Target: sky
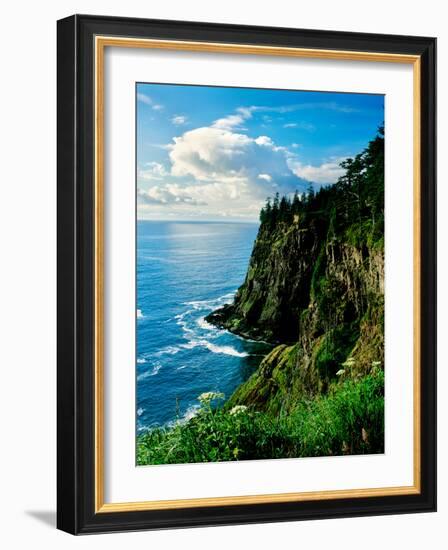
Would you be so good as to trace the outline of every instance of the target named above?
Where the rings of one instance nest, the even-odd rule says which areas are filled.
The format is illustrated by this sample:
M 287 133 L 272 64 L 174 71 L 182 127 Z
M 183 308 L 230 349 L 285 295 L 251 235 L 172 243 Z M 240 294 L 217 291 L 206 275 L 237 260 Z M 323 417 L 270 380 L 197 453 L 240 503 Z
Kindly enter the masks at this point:
M 311 182 L 315 190 L 336 182 L 343 172 L 338 164 L 362 151 L 384 122 L 384 96 L 380 95 L 179 85 L 138 83 L 136 87 L 137 157 L 137 219 L 162 220 L 230 221 L 256 221 L 266 199 L 278 192 L 280 196 L 305 191 Z

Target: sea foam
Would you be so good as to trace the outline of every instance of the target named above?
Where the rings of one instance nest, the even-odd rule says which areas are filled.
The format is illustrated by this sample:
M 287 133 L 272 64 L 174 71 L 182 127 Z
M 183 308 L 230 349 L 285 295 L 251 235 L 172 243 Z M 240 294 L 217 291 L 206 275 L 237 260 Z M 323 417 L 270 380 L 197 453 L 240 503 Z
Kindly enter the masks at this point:
M 211 330 L 215 331 L 219 330 L 217 328 L 206 321 L 204 317 L 201 317 L 196 321 L 198 326 L 202 329 L 211 331 Z
M 149 377 L 157 375 L 160 370 L 162 366 L 160 363 L 155 363 L 152 369 L 149 369 L 141 374 L 137 376 L 137 381 L 140 381 L 145 379 Z
M 191 340 L 186 344 L 182 344 L 181 347 L 188 349 L 192 349 L 196 347 L 203 347 L 207 349 L 213 353 L 223 354 L 232 356 L 237 357 L 247 357 L 249 354 L 245 352 L 240 352 L 231 346 L 220 346 L 212 343 L 204 339 L 198 340 Z
M 186 302 L 185 301 L 184 305 L 191 306 L 196 310 L 211 310 L 223 305 L 232 301 L 235 295 L 236 290 L 219 297 L 207 300 L 198 300 Z

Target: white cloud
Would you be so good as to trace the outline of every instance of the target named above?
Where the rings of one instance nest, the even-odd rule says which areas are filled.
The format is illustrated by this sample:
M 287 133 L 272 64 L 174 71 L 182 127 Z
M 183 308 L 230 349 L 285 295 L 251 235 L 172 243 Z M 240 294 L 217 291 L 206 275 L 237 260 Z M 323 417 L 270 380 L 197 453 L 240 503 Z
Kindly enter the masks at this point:
M 168 174 L 165 168 L 161 163 L 155 162 L 149 162 L 144 165 L 144 168 L 140 168 L 137 174 L 139 179 L 146 180 L 163 180 Z
M 323 102 L 321 103 L 305 103 L 281 106 L 274 107 L 270 106 L 258 106 L 254 105 L 246 107 L 238 107 L 235 112 L 219 119 L 215 120 L 211 126 L 218 129 L 231 130 L 240 130 L 244 129 L 244 122 L 252 117 L 256 113 L 264 113 L 268 112 L 281 114 L 290 113 L 297 111 L 317 109 L 334 111 L 346 113 L 353 113 L 359 111 L 354 108 L 346 106 L 337 102 Z M 290 122 L 283 125 L 284 128 L 300 128 L 309 131 L 315 130 L 315 126 L 307 122 Z M 272 117 L 268 115 L 262 115 L 263 122 L 272 122 Z
M 212 125 L 213 128 L 224 130 L 232 130 L 241 129 L 244 122 L 252 117 L 252 112 L 257 108 L 253 107 L 241 107 L 236 110 L 236 113 L 228 115 L 228 116 L 215 120 Z
M 187 120 L 187 117 L 183 115 L 176 115 L 171 118 L 171 122 L 175 125 L 182 125 L 186 124 Z
M 346 158 L 341 158 L 339 159 L 332 159 L 331 161 L 325 162 L 320 165 L 316 166 L 308 164 L 303 164 L 296 159 L 290 159 L 289 162 L 290 169 L 298 176 L 306 180 L 322 185 L 335 183 L 346 171 L 338 165 Z
M 259 136 L 255 139 L 244 134 L 210 126 L 187 131 L 175 138 L 168 148 L 171 167 L 169 174 L 162 164 L 154 163 L 143 167 L 139 175 L 139 216 L 164 217 L 173 215 L 191 217 L 250 219 L 256 219 L 267 196 L 271 196 L 277 191 L 284 194 L 306 187 L 305 182 L 295 175 L 288 166 L 289 152 L 283 147 L 277 146 L 269 136 Z
M 154 186 L 147 190 L 139 189 L 137 191 L 137 196 L 139 204 L 155 204 L 159 205 L 180 204 L 185 204 L 197 206 L 198 205 L 206 205 L 206 202 L 196 199 L 188 194 L 188 189 L 183 188 L 175 184 L 171 184 L 162 187 L 160 186 Z
M 244 167 L 244 157 L 253 140 L 245 135 L 211 127 L 203 127 L 186 132 L 182 136 L 174 138 L 174 144 L 171 145 L 170 158 L 172 165 L 171 173 L 175 176 L 193 176 L 200 181 L 209 180 L 225 180 L 234 179 Z
M 359 112 L 359 109 L 348 106 L 335 101 L 331 102 L 313 102 L 294 104 L 275 107 L 262 106 L 256 107 L 257 106 L 251 107 L 252 111 L 286 113 L 305 110 L 312 110 L 316 109 L 333 111 L 347 113 L 354 113 Z
M 254 194 L 266 196 L 266 184 L 272 182 L 288 186 L 295 177 L 287 163 L 288 153 L 284 147 L 278 147 L 269 136 L 260 136 L 255 139 L 243 134 L 213 127 L 203 127 L 186 132 L 181 136 L 174 139 L 169 155 L 172 164 L 171 175 L 177 177 L 193 177 L 199 182 L 215 182 L 242 185 L 250 185 Z M 271 178 L 268 182 L 267 178 L 258 178 L 258 174 L 269 174 Z
M 315 130 L 315 126 L 313 124 L 305 122 L 290 122 L 292 123 L 287 123 L 283 124 L 283 128 L 287 129 L 290 128 L 295 128 L 302 129 L 308 131 L 313 131 Z
M 266 136 L 262 135 L 264 136 L 260 136 L 255 139 L 255 143 L 260 146 L 264 146 L 272 148 L 273 146 L 274 148 L 274 143 L 270 137 Z
M 146 94 L 140 92 L 138 93 L 137 94 L 137 100 L 142 103 L 143 103 L 149 106 L 154 110 L 158 111 L 163 109 L 163 106 L 154 102 L 152 98 Z
M 212 126 L 213 128 L 230 130 L 235 128 L 241 126 L 245 119 L 240 115 L 236 114 L 232 114 L 220 119 L 218 119 L 214 122 Z
M 244 130 L 243 125 L 246 120 L 251 119 L 254 113 L 279 113 L 283 114 L 297 111 L 306 110 L 317 109 L 335 111 L 346 113 L 353 113 L 359 111 L 354 108 L 346 106 L 337 102 L 324 102 L 320 103 L 305 103 L 273 107 L 271 106 L 258 106 L 254 105 L 246 107 L 240 107 L 233 113 L 214 121 L 211 127 L 230 131 L 235 130 Z M 283 128 L 299 128 L 310 131 L 313 131 L 315 128 L 313 124 L 305 122 L 292 122 L 283 124 Z M 268 115 L 262 115 L 263 122 L 272 122 L 273 118 Z
M 167 151 L 170 165 L 154 162 L 142 166 L 138 173 L 138 216 L 163 219 L 170 217 L 175 219 L 188 218 L 218 219 L 223 217 L 237 219 L 256 219 L 265 200 L 277 191 L 282 195 L 305 190 L 310 181 L 318 185 L 334 183 L 345 171 L 338 165 L 342 159 L 333 158 L 317 166 L 303 162 L 295 150 L 301 146 L 294 142 L 289 148 L 277 145 L 269 135 L 249 136 L 242 128 L 244 123 L 259 111 L 289 112 L 300 107 L 290 106 L 276 108 L 251 106 L 238 108 L 235 112 L 214 121 L 211 125 L 182 132 L 163 148 Z M 184 123 L 183 115 L 176 115 L 170 120 L 174 125 Z M 327 105 L 326 108 L 336 109 L 336 105 Z M 300 126 L 301 122 L 289 122 L 295 125 Z
M 151 106 L 153 105 L 153 102 L 151 98 L 145 94 L 141 93 L 137 93 L 137 99 L 138 101 Z
M 316 110 L 314 109 L 348 113 L 357 113 L 361 110 L 335 101 L 329 102 L 309 102 L 294 104 L 274 106 L 253 105 L 246 107 L 239 107 L 236 111 L 236 113 L 217 120 L 221 121 L 225 128 L 229 128 L 225 121 L 229 120 L 232 128 L 240 124 L 245 120 L 250 119 L 255 113 L 260 113 L 262 120 L 266 123 L 271 123 L 274 119 L 268 114 L 262 113 L 270 113 L 285 114 L 300 111 Z M 236 119 L 239 115 L 240 120 Z

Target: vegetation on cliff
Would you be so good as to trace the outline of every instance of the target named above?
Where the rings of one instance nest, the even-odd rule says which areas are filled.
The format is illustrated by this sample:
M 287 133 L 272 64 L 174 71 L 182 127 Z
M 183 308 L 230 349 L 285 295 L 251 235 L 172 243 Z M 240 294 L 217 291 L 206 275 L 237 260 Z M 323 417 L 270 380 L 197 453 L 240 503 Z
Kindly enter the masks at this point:
M 328 393 L 311 400 L 306 399 L 299 402 L 291 414 L 273 415 L 248 407 L 240 406 L 217 408 L 207 399 L 203 400 L 202 407 L 197 416 L 186 422 L 180 421 L 171 427 L 154 429 L 138 437 L 137 465 L 228 461 L 233 460 L 285 458 L 316 456 L 363 454 L 377 452 L 383 446 L 383 416 L 384 402 L 383 391 L 384 377 L 381 369 L 377 369 L 358 382 L 349 380 L 331 387 Z
M 253 375 L 237 389 L 223 407 L 203 406 L 199 414 L 187 423 L 179 422 L 169 429 L 157 429 L 140 436 L 138 444 L 138 463 L 143 464 L 370 453 L 384 452 L 383 366 L 384 362 L 384 135 L 382 128 L 362 153 L 341 163 L 346 173 L 333 185 L 291 197 L 268 199 L 260 214 L 260 227 L 252 253 L 246 277 L 233 302 L 212 313 L 205 320 L 242 336 L 276 344 Z

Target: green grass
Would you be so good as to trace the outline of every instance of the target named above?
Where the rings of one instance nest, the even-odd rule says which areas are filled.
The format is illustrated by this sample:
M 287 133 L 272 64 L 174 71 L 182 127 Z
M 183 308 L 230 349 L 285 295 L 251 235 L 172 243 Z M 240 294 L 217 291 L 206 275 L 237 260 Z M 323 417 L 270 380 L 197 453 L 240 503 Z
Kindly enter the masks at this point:
M 137 444 L 137 465 L 207 462 L 353 454 L 382 453 L 384 449 L 384 374 L 380 368 L 371 374 L 359 380 L 347 380 L 333 385 L 327 394 L 299 404 L 292 414 L 281 416 L 274 416 L 245 408 L 233 409 L 213 407 L 211 398 L 202 400 L 202 408 L 197 416 L 185 423 L 179 422 L 170 428 L 157 428 L 140 435 Z

